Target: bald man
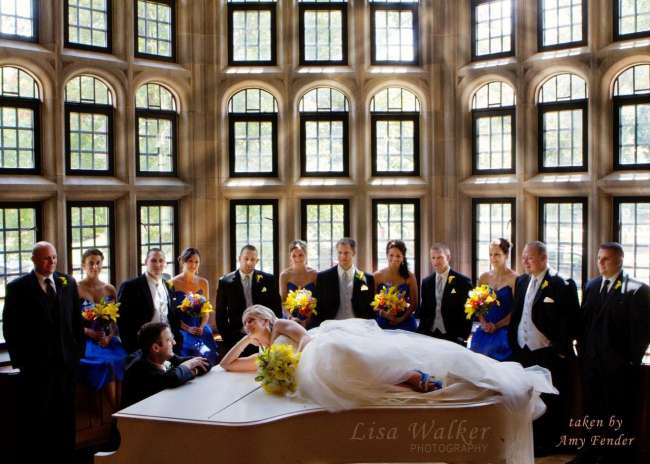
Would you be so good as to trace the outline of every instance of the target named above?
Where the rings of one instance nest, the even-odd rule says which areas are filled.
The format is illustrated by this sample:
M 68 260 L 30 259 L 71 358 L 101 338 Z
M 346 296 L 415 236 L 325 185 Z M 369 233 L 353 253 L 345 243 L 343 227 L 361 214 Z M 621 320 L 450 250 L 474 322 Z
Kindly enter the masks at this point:
M 18 408 L 19 413 L 18 434 L 18 449 L 22 453 L 13 462 L 39 462 L 43 461 L 72 462 L 75 443 L 74 374 L 83 350 L 83 337 L 80 302 L 76 283 L 72 277 L 56 272 L 57 254 L 55 247 L 47 242 L 37 242 L 32 251 L 33 271 L 8 283 L 6 289 L 6 298 L 3 313 L 3 330 L 13 367 L 19 369 Z

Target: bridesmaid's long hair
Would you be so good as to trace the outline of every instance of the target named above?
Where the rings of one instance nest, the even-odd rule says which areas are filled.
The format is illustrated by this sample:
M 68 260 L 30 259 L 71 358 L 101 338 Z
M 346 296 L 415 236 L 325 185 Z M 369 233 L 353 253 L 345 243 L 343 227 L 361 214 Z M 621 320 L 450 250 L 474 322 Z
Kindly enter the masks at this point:
M 386 249 L 386 255 L 391 248 L 396 248 L 401 252 L 403 256 L 403 260 L 400 265 L 399 270 L 399 275 L 405 279 L 408 279 L 410 273 L 408 268 L 408 264 L 406 254 L 407 249 L 405 243 L 401 240 L 394 239 L 396 240 L 391 240 L 387 242 Z

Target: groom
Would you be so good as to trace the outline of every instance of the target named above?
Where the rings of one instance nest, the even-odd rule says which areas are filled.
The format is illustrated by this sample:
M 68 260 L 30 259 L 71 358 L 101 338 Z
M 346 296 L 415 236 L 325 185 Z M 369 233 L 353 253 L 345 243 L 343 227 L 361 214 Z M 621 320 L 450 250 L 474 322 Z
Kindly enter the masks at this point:
M 338 259 L 338 264 L 327 270 L 318 273 L 315 292 L 317 300 L 317 315 L 313 318 L 311 326 L 315 327 L 321 324 L 325 319 L 339 319 L 358 318 L 371 319 L 375 317 L 371 305 L 374 295 L 375 286 L 373 275 L 357 269 L 354 265 L 354 257 L 356 253 L 356 241 L 350 238 L 342 238 L 337 242 L 336 247 Z

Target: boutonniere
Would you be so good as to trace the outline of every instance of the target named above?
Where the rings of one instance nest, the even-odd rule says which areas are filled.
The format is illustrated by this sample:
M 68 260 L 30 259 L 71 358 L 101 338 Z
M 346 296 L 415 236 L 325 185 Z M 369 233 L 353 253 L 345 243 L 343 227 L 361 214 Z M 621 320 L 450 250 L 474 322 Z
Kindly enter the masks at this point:
M 256 278 L 256 282 L 258 283 L 263 279 L 263 275 L 259 274 L 257 274 L 255 278 Z
M 455 279 L 455 276 L 451 275 L 449 276 L 448 277 L 447 283 L 449 284 L 452 284 L 454 279 Z
M 174 286 L 173 287 L 173 282 L 170 280 L 166 280 L 165 283 L 168 288 L 168 289 L 173 290 Z
M 622 286 L 622 282 L 619 280 L 617 280 L 614 286 L 614 290 L 617 290 L 621 288 Z
M 544 280 L 541 286 L 541 288 L 542 290 L 546 288 L 549 285 L 547 280 Z
M 261 292 L 262 293 L 263 293 L 267 292 L 267 288 L 266 287 L 262 287 Z
M 62 288 L 63 287 L 66 287 L 68 285 L 68 281 L 66 277 L 62 276 L 58 277 L 58 278 L 61 283 Z

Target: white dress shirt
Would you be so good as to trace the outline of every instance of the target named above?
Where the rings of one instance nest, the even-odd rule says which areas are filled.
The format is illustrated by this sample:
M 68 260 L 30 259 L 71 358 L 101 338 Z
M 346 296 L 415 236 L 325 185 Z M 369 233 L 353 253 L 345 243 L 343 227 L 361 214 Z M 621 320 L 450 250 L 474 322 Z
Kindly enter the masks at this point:
M 52 274 L 44 275 L 39 273 L 35 271 L 35 275 L 37 276 L 38 281 L 41 288 L 46 295 L 47 293 L 47 285 L 49 285 L 53 288 L 55 293 L 56 293 L 56 285 L 54 281 L 54 275 Z M 44 281 L 47 279 L 49 279 L 51 283 L 49 284 Z
M 157 279 L 147 272 L 145 272 L 146 277 L 152 297 L 154 309 L 153 317 L 150 322 L 161 322 L 168 323 L 168 314 L 169 310 L 168 305 L 168 296 L 165 284 L 162 279 Z
M 355 266 L 351 266 L 348 270 L 344 270 L 339 264 L 337 267 L 339 283 L 339 293 L 340 301 L 335 320 L 354 318 L 354 314 L 352 306 L 352 300 L 354 281 L 356 273 L 356 269 Z
M 600 288 L 600 292 L 602 292 L 603 287 L 606 280 L 610 281 L 609 282 L 607 290 L 607 294 L 608 293 L 612 290 L 612 287 L 618 278 L 620 273 L 617 273 L 610 277 L 602 275 L 602 280 Z
M 552 346 L 550 340 L 537 328 L 532 319 L 532 309 L 535 296 L 543 284 L 544 277 L 547 275 L 548 268 L 536 275 L 531 276 L 527 289 L 524 301 L 522 317 L 518 327 L 517 338 L 519 346 L 523 349 L 526 345 L 532 351 Z
M 442 334 L 446 334 L 446 329 L 444 325 L 443 317 L 441 311 L 441 306 L 445 288 L 447 283 L 450 271 L 450 267 L 447 267 L 446 271 L 440 274 L 436 273 L 435 280 L 435 285 L 434 289 L 436 302 L 435 315 L 432 331 L 439 330 Z

